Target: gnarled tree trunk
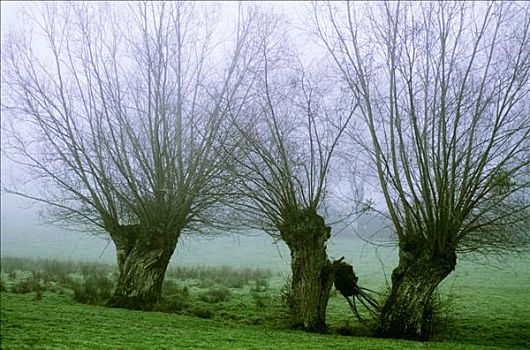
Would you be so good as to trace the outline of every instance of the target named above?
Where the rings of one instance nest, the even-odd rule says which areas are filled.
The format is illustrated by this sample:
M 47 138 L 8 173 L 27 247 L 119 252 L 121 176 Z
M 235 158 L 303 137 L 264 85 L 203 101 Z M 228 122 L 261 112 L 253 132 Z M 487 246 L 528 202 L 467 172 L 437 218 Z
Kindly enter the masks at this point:
M 430 247 L 426 247 L 422 249 L 408 250 L 400 243 L 400 260 L 392 275 L 392 288 L 390 294 L 383 307 L 378 328 L 378 334 L 383 337 L 419 340 L 426 340 L 431 334 L 432 318 L 433 314 L 432 303 L 433 293 L 439 284 L 456 268 L 456 254 L 453 248 L 443 251 Z
M 169 261 L 175 249 L 179 235 L 150 231 L 142 231 L 138 225 L 132 226 L 123 226 L 111 234 L 116 245 L 119 275 L 115 291 L 108 303 L 110 306 L 134 309 L 151 310 L 161 297 L 162 285 Z
M 293 328 L 300 328 L 308 331 L 321 332 L 327 331 L 326 320 L 326 310 L 330 292 L 333 282 L 333 269 L 326 252 L 326 242 L 330 236 L 330 228 L 325 225 L 324 219 L 313 210 L 308 209 L 290 216 L 291 220 L 285 223 L 282 228 L 281 233 L 283 239 L 289 247 L 291 254 L 291 261 L 292 277 L 290 295 L 290 306 L 291 318 Z

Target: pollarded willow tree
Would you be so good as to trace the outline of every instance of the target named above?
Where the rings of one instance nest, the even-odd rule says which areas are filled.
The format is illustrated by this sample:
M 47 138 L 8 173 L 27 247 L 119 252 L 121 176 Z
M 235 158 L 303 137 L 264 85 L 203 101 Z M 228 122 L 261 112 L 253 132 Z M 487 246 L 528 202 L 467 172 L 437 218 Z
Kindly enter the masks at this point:
M 228 108 L 244 103 L 260 42 L 251 34 L 256 12 L 240 10 L 233 28 L 218 30 L 220 9 L 192 2 L 146 3 L 129 4 L 45 4 L 38 6 L 39 14 L 31 17 L 30 26 L 18 33 L 13 33 L 3 44 L 2 73 L 5 154 L 27 171 L 33 182 L 24 190 L 7 189 L 46 204 L 55 220 L 79 223 L 98 228 L 110 236 L 116 247 L 119 272 L 118 283 L 110 304 L 121 307 L 149 309 L 159 298 L 165 271 L 182 232 L 209 223 L 226 188 L 227 177 L 222 174 L 227 157 L 221 150 L 228 150 L 224 145 L 230 136 L 226 115 Z
M 371 142 L 367 143 L 393 225 L 399 241 L 399 265 L 393 270 L 391 291 L 382 310 L 378 328 L 379 334 L 388 337 L 424 339 L 429 336 L 431 315 L 431 297 L 434 290 L 456 267 L 457 254 L 473 252 L 483 253 L 527 250 L 530 236 L 529 196 L 530 141 L 530 5 L 521 3 L 472 3 L 454 2 L 357 4 L 347 3 L 339 5 L 328 3 L 322 7 L 315 3 L 314 14 L 316 33 L 324 43 L 351 93 L 359 102 Z
M 330 290 L 333 284 L 333 265 L 326 252 L 326 246 L 331 230 L 323 216 L 329 171 L 336 146 L 354 112 L 343 113 L 341 104 L 331 98 L 332 85 L 326 87 L 324 79 L 317 84 L 308 71 L 301 68 L 293 68 L 296 59 L 282 50 L 280 46 L 267 41 L 263 51 L 263 65 L 254 87 L 251 101 L 240 114 L 245 118 L 232 118 L 240 134 L 238 150 L 231 164 L 235 179 L 234 185 L 235 193 L 233 206 L 239 220 L 247 226 L 262 229 L 277 240 L 283 241 L 290 250 L 291 262 L 291 282 L 288 301 L 292 327 L 320 333 L 327 330 L 325 319 Z

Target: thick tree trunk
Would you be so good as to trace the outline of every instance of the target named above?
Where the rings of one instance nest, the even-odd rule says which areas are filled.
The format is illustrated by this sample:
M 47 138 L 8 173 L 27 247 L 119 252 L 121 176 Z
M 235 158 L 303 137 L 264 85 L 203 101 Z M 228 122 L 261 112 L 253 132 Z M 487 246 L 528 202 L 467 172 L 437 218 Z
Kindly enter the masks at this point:
M 431 334 L 432 318 L 433 314 L 432 303 L 433 293 L 437 287 L 454 269 L 456 265 L 456 253 L 452 250 L 437 253 L 435 249 L 424 249 L 414 252 L 403 250 L 400 246 L 400 261 L 398 266 L 392 273 L 392 288 L 390 294 L 383 307 L 378 328 L 378 334 L 383 337 L 419 340 L 427 340 Z
M 330 292 L 333 282 L 333 270 L 326 251 L 326 242 L 330 235 L 330 228 L 326 226 L 324 220 L 313 211 L 306 210 L 293 217 L 291 221 L 282 227 L 282 237 L 290 249 L 292 276 L 290 296 L 290 305 L 291 319 L 293 328 L 297 328 L 315 332 L 327 332 L 326 320 L 326 310 Z
M 117 258 L 119 270 L 119 276 L 114 294 L 108 303 L 110 306 L 134 309 L 151 310 L 161 297 L 162 285 L 169 262 L 177 243 L 178 235 L 163 234 L 159 232 L 141 232 L 138 226 L 121 227 L 120 234 L 115 233 L 113 237 L 117 250 Z

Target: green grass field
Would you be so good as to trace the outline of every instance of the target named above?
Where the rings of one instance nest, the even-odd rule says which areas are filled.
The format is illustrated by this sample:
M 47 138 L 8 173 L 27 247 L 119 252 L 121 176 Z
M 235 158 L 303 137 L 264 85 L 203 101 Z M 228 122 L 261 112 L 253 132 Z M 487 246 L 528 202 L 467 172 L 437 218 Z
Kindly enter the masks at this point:
M 441 315 L 438 321 L 439 331 L 434 341 L 424 343 L 370 338 L 367 328 L 355 320 L 343 298 L 336 293 L 332 293 L 327 314 L 330 334 L 322 335 L 286 330 L 286 310 L 282 307 L 281 294 L 287 280 L 285 273 L 272 270 L 225 267 L 172 267 L 168 272 L 164 289 L 164 297 L 158 308 L 161 312 L 132 311 L 79 303 L 79 291 L 88 286 L 111 290 L 116 268 L 112 265 L 41 260 L 2 258 L 1 329 L 1 349 L 8 349 L 147 349 L 197 348 L 202 349 L 479 349 L 530 349 L 530 273 L 528 256 L 507 258 L 503 262 L 481 260 L 479 264 L 460 260 L 456 271 L 440 286 Z M 374 257 L 365 256 L 365 260 L 356 261 L 364 287 L 384 289 L 384 277 L 375 273 L 382 268 L 380 262 Z M 355 336 L 339 335 L 346 329 Z
M 32 294 L 19 295 L 8 293 L 2 293 L 2 312 L 1 317 L 2 349 L 171 349 L 175 348 L 218 349 L 457 349 L 497 348 L 452 342 L 436 342 L 424 343 L 331 335 L 308 334 L 303 332 L 272 329 L 266 327 L 250 326 L 233 321 L 206 320 L 197 317 L 153 312 L 143 312 L 84 305 L 75 303 L 63 295 L 45 293 L 41 301 L 35 301 Z M 525 348 L 522 342 L 519 347 Z

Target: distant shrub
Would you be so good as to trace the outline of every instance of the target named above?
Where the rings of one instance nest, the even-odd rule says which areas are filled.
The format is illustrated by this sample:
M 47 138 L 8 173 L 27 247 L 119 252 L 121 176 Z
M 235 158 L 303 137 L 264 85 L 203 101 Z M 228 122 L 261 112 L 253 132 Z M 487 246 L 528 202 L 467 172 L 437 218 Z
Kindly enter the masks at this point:
M 11 278 L 15 278 L 17 271 L 32 271 L 41 274 L 41 278 L 45 276 L 45 281 L 55 281 L 60 282 L 61 280 L 68 281 L 69 276 L 73 274 L 89 275 L 96 274 L 109 274 L 116 271 L 116 266 L 109 264 L 93 262 L 76 262 L 69 260 L 63 261 L 52 259 L 39 259 L 12 257 L 1 257 L 1 271 L 8 274 Z
M 248 324 L 255 325 L 259 325 L 263 323 L 263 319 L 259 317 L 251 317 L 250 319 L 249 317 Z
M 71 281 L 71 287 L 74 293 L 74 300 L 81 303 L 93 305 L 101 305 L 105 304 L 112 294 L 114 287 L 114 283 L 108 276 L 100 274 L 90 274 L 83 277 L 82 281 Z
M 11 257 L 2 257 L 1 262 L 2 272 L 8 274 L 7 281 L 3 281 L 5 290 L 18 293 L 36 292 L 36 298 L 39 299 L 44 291 L 63 292 L 68 288 L 74 291 L 74 300 L 82 303 L 91 304 L 103 304 L 111 295 L 114 285 L 113 280 L 109 276 L 117 270 L 114 265 L 90 262 L 59 261 L 54 259 L 38 259 Z
M 24 271 L 14 270 L 9 273 L 6 278 L 2 278 L 3 288 L 6 291 L 20 294 L 24 294 L 32 292 L 36 292 L 40 294 L 46 289 L 46 281 L 42 278 L 42 274 L 28 271 Z
M 343 321 L 337 328 L 337 333 L 344 336 L 352 336 L 354 335 L 354 331 L 353 328 L 350 323 L 350 320 L 345 320 L 347 321 Z
M 32 271 L 36 270 L 36 260 L 27 258 L 9 257 L 1 257 L 1 271 L 10 275 L 10 277 L 14 277 L 17 271 Z
M 291 286 L 291 277 L 288 277 L 283 287 L 281 288 L 280 293 L 280 298 L 282 306 L 290 313 L 292 309 L 294 304 Z
M 213 318 L 214 314 L 212 310 L 206 308 L 202 308 L 200 307 L 192 310 L 192 314 L 198 317 L 206 319 L 210 319 Z
M 77 264 L 76 270 L 84 276 L 107 275 L 116 272 L 116 267 L 112 265 L 98 263 L 88 262 L 81 262 Z
M 35 291 L 37 283 L 36 282 L 33 278 L 30 278 L 26 279 L 20 280 L 13 285 L 11 292 L 19 294 L 24 294 Z
M 202 301 L 209 303 L 217 303 L 222 302 L 228 300 L 230 296 L 230 292 L 229 289 L 222 287 L 218 287 L 220 288 L 211 288 L 207 290 L 207 291 L 200 295 L 199 299 Z
M 267 290 L 268 288 L 268 283 L 267 279 L 261 278 L 255 280 L 255 284 L 252 286 L 251 291 L 256 292 L 263 292 Z
M 189 290 L 187 286 L 181 287 L 178 284 L 178 283 L 172 280 L 168 280 L 166 279 L 163 283 L 162 290 L 162 294 L 165 296 L 175 297 L 186 298 L 186 300 L 189 296 Z
M 213 287 L 216 285 L 216 281 L 212 279 L 208 278 L 209 279 L 203 279 L 199 281 L 198 287 L 202 289 L 208 289 Z
M 7 273 L 11 273 L 17 270 L 20 271 L 30 271 L 43 272 L 55 276 L 63 275 L 76 272 L 76 266 L 77 264 L 71 261 L 60 261 L 52 259 L 36 259 L 30 258 L 8 257 L 2 257 L 1 261 L 2 271 Z
M 256 309 L 263 309 L 267 307 L 269 303 L 269 297 L 260 293 L 256 292 L 251 292 L 251 293 Z
M 201 281 L 200 287 L 204 288 L 208 288 L 217 284 L 225 286 L 229 288 L 242 288 L 246 285 L 250 284 L 251 281 L 266 280 L 273 276 L 272 271 L 264 269 L 243 268 L 243 269 L 234 268 L 229 266 L 222 266 L 218 267 L 171 267 L 168 269 L 167 276 L 176 279 L 188 280 L 192 279 Z
M 179 313 L 185 310 L 189 307 L 189 289 L 186 287 L 179 287 L 177 283 L 173 281 L 169 280 L 165 280 L 163 285 L 162 292 L 163 295 L 159 302 L 153 307 L 155 311 L 171 313 Z
M 180 313 L 189 308 L 189 303 L 187 299 L 171 298 L 164 297 L 154 306 L 153 311 L 169 313 Z

